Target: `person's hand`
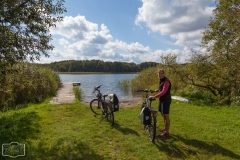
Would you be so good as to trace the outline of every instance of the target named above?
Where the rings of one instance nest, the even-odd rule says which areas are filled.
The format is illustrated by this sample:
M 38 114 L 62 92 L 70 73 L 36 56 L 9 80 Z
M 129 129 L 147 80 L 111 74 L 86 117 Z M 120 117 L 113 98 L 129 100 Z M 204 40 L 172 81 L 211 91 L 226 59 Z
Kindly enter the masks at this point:
M 155 96 L 149 96 L 149 98 L 155 98 Z

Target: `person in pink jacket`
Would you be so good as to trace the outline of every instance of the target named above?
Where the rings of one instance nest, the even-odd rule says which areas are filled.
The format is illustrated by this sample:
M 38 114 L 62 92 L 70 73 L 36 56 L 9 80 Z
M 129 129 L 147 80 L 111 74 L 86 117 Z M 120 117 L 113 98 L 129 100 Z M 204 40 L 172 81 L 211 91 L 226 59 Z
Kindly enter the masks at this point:
M 159 86 L 157 90 L 155 90 L 159 92 L 154 96 L 151 96 L 148 98 L 152 97 L 159 98 L 159 100 L 158 107 L 159 111 L 163 117 L 164 123 L 165 128 L 159 131 L 161 132 L 159 136 L 162 137 L 167 137 L 169 136 L 170 120 L 169 115 L 171 100 L 171 84 L 170 80 L 166 77 L 163 69 L 160 69 L 158 72 L 158 76 L 160 80 L 159 81 Z

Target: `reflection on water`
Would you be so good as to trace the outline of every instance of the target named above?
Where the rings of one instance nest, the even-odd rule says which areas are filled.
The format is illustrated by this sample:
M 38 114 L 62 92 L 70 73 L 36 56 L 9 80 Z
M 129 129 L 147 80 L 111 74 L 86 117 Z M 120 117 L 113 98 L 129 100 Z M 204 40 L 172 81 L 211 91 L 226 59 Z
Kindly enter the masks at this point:
M 59 74 L 60 77 L 62 82 L 79 82 L 82 84 L 79 86 L 83 92 L 83 95 L 82 100 L 86 102 L 90 102 L 94 97 L 95 99 L 95 95 L 92 93 L 95 86 L 102 85 L 100 89 L 102 94 L 108 94 L 115 93 L 121 101 L 122 100 L 132 100 L 136 98 L 140 98 L 139 97 L 132 94 L 135 92 L 132 92 L 131 88 L 125 89 L 126 90 L 121 89 L 119 85 L 118 84 L 119 81 L 126 79 L 130 79 L 134 78 L 137 74 Z

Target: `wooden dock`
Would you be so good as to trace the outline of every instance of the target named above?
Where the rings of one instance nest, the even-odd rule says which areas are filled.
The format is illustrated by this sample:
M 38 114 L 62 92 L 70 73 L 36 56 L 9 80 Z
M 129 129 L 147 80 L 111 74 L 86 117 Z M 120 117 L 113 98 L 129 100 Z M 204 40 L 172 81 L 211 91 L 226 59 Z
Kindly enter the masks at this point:
M 82 84 L 79 82 L 73 82 L 72 85 L 75 86 L 80 86 Z
M 77 87 L 78 85 L 79 87 L 80 83 L 70 82 L 65 82 L 63 83 L 62 83 L 57 92 L 57 94 L 54 98 L 53 96 L 52 100 L 48 103 L 53 104 L 57 104 L 70 103 L 74 103 L 75 101 L 75 96 L 73 90 L 74 85 L 75 83 Z

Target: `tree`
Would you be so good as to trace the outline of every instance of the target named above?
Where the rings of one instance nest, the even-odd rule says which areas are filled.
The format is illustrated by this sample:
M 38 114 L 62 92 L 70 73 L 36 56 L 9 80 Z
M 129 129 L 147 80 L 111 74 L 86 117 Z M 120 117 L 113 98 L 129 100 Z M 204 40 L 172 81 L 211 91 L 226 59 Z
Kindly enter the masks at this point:
M 67 11 L 63 5 L 64 0 L 0 0 L 0 61 L 0 93 L 5 95 L 6 81 L 6 75 L 9 73 L 16 73 L 17 69 L 11 66 L 18 63 L 29 60 L 32 61 L 41 59 L 39 58 L 43 55 L 48 57 L 47 51 L 53 49 L 53 45 L 49 44 L 52 37 L 49 31 L 50 28 L 56 26 L 56 23 L 63 20 L 63 16 L 56 16 L 62 14 Z
M 215 18 L 211 20 L 208 27 L 203 34 L 203 46 L 210 54 L 208 61 L 212 64 L 213 72 L 215 72 L 214 80 L 218 89 L 220 93 L 220 96 L 225 97 L 229 97 L 228 101 L 232 98 L 240 95 L 239 89 L 240 87 L 240 44 L 240 30 L 239 26 L 240 22 L 240 0 L 231 0 L 227 1 L 223 0 L 219 0 L 215 9 L 213 12 Z
M 0 46 L 0 63 L 3 64 L 8 65 L 8 64 L 12 65 L 20 61 L 24 61 L 28 59 L 31 61 L 36 60 L 40 60 L 41 55 L 48 56 L 47 50 L 53 50 L 53 45 L 49 44 L 52 37 L 49 31 L 50 28 L 56 26 L 56 23 L 63 20 L 63 16 L 57 16 L 58 14 L 62 14 L 67 11 L 63 5 L 64 0 L 0 0 L 0 37 L 1 41 Z
M 192 59 L 190 63 L 186 65 L 185 69 L 180 71 L 177 69 L 178 73 L 181 77 L 182 81 L 200 88 L 204 90 L 210 91 L 222 104 L 230 104 L 232 99 L 232 98 L 240 96 L 240 69 L 240 30 L 239 26 L 240 22 L 240 0 L 217 0 L 216 7 L 213 12 L 214 18 L 211 19 L 209 25 L 203 33 L 202 43 L 202 47 L 205 51 L 205 53 L 198 52 L 194 52 Z

